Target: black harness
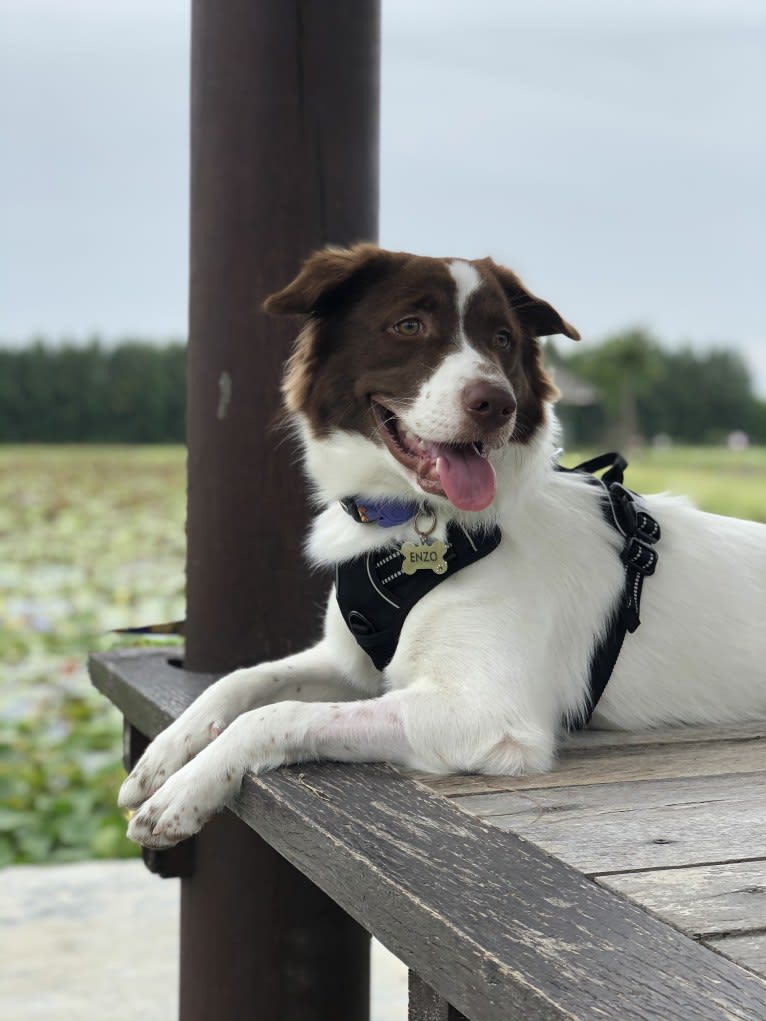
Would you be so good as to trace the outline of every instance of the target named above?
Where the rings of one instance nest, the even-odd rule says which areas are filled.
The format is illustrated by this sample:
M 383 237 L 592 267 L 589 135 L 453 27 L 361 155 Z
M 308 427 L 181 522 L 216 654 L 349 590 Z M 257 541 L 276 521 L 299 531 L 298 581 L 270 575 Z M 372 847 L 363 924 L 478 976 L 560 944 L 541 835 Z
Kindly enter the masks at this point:
M 378 670 L 383 670 L 394 656 L 405 619 L 417 602 L 444 580 L 494 551 L 501 541 L 501 530 L 496 527 L 487 532 L 472 534 L 461 526 L 450 524 L 447 530 L 446 572 L 441 575 L 428 571 L 419 571 L 412 575 L 405 575 L 401 569 L 402 557 L 398 547 L 383 548 L 336 566 L 336 596 L 344 619 L 359 645 L 370 657 Z
M 360 647 L 367 653 L 378 670 L 383 670 L 393 658 L 405 620 L 416 603 L 435 587 L 464 568 L 493 552 L 500 545 L 501 533 L 498 527 L 475 533 L 468 532 L 463 526 L 450 523 L 447 530 L 446 572 L 438 574 L 425 570 L 407 576 L 402 570 L 403 557 L 398 546 L 388 546 L 338 565 L 336 569 L 336 596 L 343 618 Z M 639 496 L 622 486 L 627 461 L 618 453 L 605 454 L 570 469 L 555 466 L 558 471 L 585 475 L 592 484 L 602 488 L 602 508 L 606 521 L 619 532 L 623 540 L 620 558 L 625 567 L 625 583 L 620 597 L 612 613 L 607 631 L 592 654 L 587 702 L 581 713 L 564 721 L 568 729 L 580 729 L 588 723 L 613 671 L 626 634 L 635 631 L 639 625 L 640 600 L 644 578 L 654 573 L 659 558 L 654 546 L 660 538 L 660 525 L 646 511 Z M 343 509 L 358 521 L 372 524 L 356 500 L 342 500 Z M 592 473 L 607 468 L 600 479 Z

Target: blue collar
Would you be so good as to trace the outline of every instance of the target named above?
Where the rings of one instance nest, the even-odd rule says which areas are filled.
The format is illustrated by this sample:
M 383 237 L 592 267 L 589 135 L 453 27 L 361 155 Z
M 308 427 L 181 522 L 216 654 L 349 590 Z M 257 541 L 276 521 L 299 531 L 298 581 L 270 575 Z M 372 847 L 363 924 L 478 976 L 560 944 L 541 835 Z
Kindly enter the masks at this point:
M 350 497 L 340 500 L 340 506 L 355 520 L 364 524 L 376 523 L 384 528 L 390 528 L 407 522 L 414 518 L 422 504 L 415 502 L 411 502 L 391 500 L 367 500 L 360 497 L 355 498 Z

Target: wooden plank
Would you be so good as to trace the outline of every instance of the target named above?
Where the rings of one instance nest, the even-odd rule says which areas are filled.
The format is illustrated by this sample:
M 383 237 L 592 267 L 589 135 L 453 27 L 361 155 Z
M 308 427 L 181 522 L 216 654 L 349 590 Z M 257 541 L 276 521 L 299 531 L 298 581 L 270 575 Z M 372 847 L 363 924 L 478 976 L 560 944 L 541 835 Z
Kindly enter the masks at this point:
M 462 808 L 500 828 L 521 835 L 587 874 L 595 874 L 716 863 L 762 858 L 766 843 L 766 785 L 761 774 L 608 784 L 526 792 L 488 794 L 451 799 Z
M 408 973 L 408 1016 L 407 1021 L 467 1021 L 466 1017 L 453 1007 L 437 993 L 414 972 L 411 969 Z
M 598 881 L 603 885 L 622 894 L 695 938 L 740 934 L 766 928 L 766 857 L 761 861 L 633 873 L 601 877 Z
M 475 795 L 491 792 L 528 790 L 648 780 L 766 771 L 766 740 L 760 737 L 742 738 L 738 740 L 695 742 L 661 745 L 651 749 L 641 745 L 630 745 L 625 748 L 599 747 L 568 747 L 564 749 L 555 768 L 547 773 L 515 777 L 466 775 L 438 776 L 414 774 L 413 778 L 435 791 L 449 797 Z
M 766 984 L 610 891 L 595 884 L 526 841 L 476 819 L 388 767 L 326 764 L 294 767 L 256 778 L 248 777 L 233 805 L 238 815 L 384 943 L 442 997 L 474 1021 L 507 1021 L 515 1016 L 530 1021 L 603 1021 L 612 1017 L 625 1021 L 733 1021 L 762 1021 L 766 1016 Z M 166 686 L 174 677 L 160 656 L 146 662 L 98 655 L 93 661 L 98 684 L 134 705 L 133 725 L 148 733 L 169 702 Z M 174 682 L 184 692 L 183 679 Z
M 509 834 L 498 833 L 455 811 L 451 803 L 431 795 L 381 766 L 350 767 L 329 765 L 283 770 L 270 777 L 246 780 L 235 810 L 397 954 L 403 960 L 468 1017 L 493 1021 L 521 1015 L 527 1021 L 551 1017 L 699 1020 L 718 1007 L 723 989 L 719 961 L 698 945 L 624 900 L 597 901 L 598 886 Z M 723 981 L 741 989 L 743 977 L 732 974 Z M 762 1014 L 766 1018 L 766 999 L 757 1005 Z
M 691 743 L 725 740 L 736 740 L 758 738 L 766 738 L 766 719 L 752 722 L 710 726 L 685 726 L 665 727 L 636 732 L 607 729 L 588 729 L 571 733 L 564 738 L 562 747 L 582 748 L 622 748 L 628 746 L 656 747 L 663 744 Z
M 728 938 L 709 940 L 708 944 L 724 956 L 761 976 L 766 977 L 766 933 L 743 936 L 735 936 Z
M 95 687 L 120 708 L 127 720 L 146 737 L 153 738 L 188 707 L 219 675 L 186 671 L 177 665 L 183 660 L 183 652 L 177 646 L 125 649 L 110 653 L 90 655 L 88 666 L 91 680 Z

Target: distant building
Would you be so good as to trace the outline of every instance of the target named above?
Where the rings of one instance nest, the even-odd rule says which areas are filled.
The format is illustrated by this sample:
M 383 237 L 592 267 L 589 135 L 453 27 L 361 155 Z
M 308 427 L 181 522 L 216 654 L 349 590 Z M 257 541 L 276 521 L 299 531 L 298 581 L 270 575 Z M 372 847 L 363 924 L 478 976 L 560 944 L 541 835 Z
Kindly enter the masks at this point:
M 555 364 L 549 367 L 555 383 L 561 394 L 560 403 L 564 405 L 575 407 L 589 407 L 599 405 L 601 401 L 599 392 L 593 385 L 577 376 L 563 366 Z

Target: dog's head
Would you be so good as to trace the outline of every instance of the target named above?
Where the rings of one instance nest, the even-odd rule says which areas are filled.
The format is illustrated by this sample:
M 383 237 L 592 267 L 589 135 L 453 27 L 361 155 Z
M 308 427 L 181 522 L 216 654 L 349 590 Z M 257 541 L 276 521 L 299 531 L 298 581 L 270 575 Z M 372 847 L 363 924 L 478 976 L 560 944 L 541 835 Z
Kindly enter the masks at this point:
M 532 295 L 512 272 L 488 259 L 470 261 L 421 257 L 364 244 L 348 249 L 328 249 L 313 254 L 290 285 L 267 299 L 264 306 L 270 314 L 307 316 L 286 369 L 283 387 L 286 408 L 301 421 L 309 472 L 324 495 L 352 495 L 443 498 L 462 510 L 475 511 L 490 506 L 495 494 L 495 454 L 511 445 L 528 445 L 546 420 L 547 408 L 557 393 L 542 364 L 537 337 L 561 333 L 578 340 L 579 335 L 548 303 Z

